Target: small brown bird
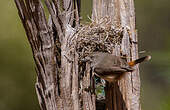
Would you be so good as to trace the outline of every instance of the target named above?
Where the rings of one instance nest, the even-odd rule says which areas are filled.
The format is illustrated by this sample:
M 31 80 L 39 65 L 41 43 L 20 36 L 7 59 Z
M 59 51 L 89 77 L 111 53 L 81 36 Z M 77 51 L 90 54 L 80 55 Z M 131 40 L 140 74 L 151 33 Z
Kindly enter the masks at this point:
M 113 82 L 119 80 L 124 74 L 128 72 L 132 72 L 134 69 L 132 67 L 139 63 L 144 62 L 142 61 L 147 61 L 151 59 L 151 56 L 146 56 L 130 62 L 127 62 L 125 58 L 118 56 L 113 55 L 108 53 L 98 52 L 94 53 L 93 53 L 85 58 L 86 61 L 90 61 L 91 64 L 91 68 L 92 67 L 95 74 L 97 76 L 104 79 L 105 80 L 109 82 Z

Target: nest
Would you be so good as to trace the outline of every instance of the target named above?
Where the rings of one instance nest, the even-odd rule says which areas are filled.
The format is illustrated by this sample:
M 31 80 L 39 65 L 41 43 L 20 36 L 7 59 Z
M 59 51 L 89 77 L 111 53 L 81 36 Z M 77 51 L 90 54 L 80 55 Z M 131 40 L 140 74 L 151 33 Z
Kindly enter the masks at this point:
M 74 39 L 75 43 L 76 43 L 75 46 L 76 51 L 79 55 L 79 57 L 80 59 L 85 57 L 91 53 L 94 52 L 105 52 L 112 53 L 113 50 L 116 44 L 120 45 L 123 37 L 123 28 L 121 27 L 114 27 L 112 23 L 111 24 L 111 19 L 108 17 L 106 17 L 101 19 L 97 22 L 93 22 L 89 24 L 79 28 L 76 34 L 74 35 L 76 39 Z

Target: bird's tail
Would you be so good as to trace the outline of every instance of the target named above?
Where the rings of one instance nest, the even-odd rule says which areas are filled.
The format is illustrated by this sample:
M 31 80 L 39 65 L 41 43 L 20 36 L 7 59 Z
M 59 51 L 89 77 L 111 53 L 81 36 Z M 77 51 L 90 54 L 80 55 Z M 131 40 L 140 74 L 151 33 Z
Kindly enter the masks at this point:
M 144 56 L 146 57 L 142 57 L 136 60 L 129 62 L 128 63 L 130 67 L 132 67 L 139 63 L 144 62 L 142 61 L 147 61 L 151 59 L 151 56 Z

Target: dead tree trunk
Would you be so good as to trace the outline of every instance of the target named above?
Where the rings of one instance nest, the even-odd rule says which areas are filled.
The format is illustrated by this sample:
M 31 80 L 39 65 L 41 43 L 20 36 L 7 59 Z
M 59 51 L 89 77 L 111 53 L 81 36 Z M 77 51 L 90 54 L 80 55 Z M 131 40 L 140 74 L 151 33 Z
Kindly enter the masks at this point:
M 36 66 L 37 78 L 36 89 L 40 106 L 42 110 L 96 110 L 96 98 L 94 88 L 94 82 L 92 78 L 92 72 L 89 63 L 83 63 L 79 62 L 81 57 L 85 54 L 85 48 L 80 46 L 81 37 L 88 36 L 100 37 L 102 35 L 106 35 L 105 40 L 108 36 L 109 29 L 102 30 L 101 27 L 94 30 L 90 27 L 94 27 L 92 25 L 83 27 L 79 27 L 80 7 L 80 0 L 45 0 L 46 7 L 48 8 L 49 14 L 49 19 L 47 23 L 43 6 L 41 0 L 15 0 L 16 5 L 18 9 L 18 12 L 26 32 L 29 42 L 31 46 Z M 94 51 L 103 51 L 103 46 L 106 51 L 118 55 L 126 55 L 129 61 L 138 57 L 137 51 L 137 39 L 135 27 L 135 22 L 134 5 L 133 0 L 93 0 L 93 11 L 92 16 L 93 22 L 97 23 L 100 18 L 107 16 L 111 19 L 111 26 L 109 23 L 109 28 L 114 27 L 114 31 L 118 28 L 122 29 L 123 35 L 119 43 L 114 43 L 114 46 L 111 45 L 109 49 L 106 45 L 100 44 L 98 49 L 91 49 Z M 112 85 L 107 83 L 106 90 L 106 110 L 140 110 L 140 104 L 139 100 L 140 96 L 140 83 L 139 76 L 138 67 L 136 67 L 136 71 L 126 76 L 120 81 L 116 84 Z M 83 29 L 88 29 L 90 28 L 93 30 L 86 31 L 84 33 Z M 118 31 L 119 38 L 120 36 Z M 100 35 L 98 34 L 103 33 Z
M 138 58 L 138 57 L 137 34 L 135 26 L 135 16 L 134 1 L 132 0 L 103 0 L 97 1 L 99 0 L 93 0 L 93 12 L 92 17 L 93 15 L 93 20 L 96 20 L 104 16 L 110 16 L 114 27 L 122 27 L 124 31 L 123 32 L 123 37 L 120 45 L 115 45 L 115 50 L 114 48 L 113 54 L 119 55 L 117 56 L 123 55 L 127 56 L 127 57 L 129 61 Z M 139 110 L 141 109 L 140 102 L 140 83 L 139 70 L 137 65 L 135 69 L 134 73 L 128 74 L 117 83 L 113 85 L 107 84 L 106 91 L 107 109 L 110 110 Z

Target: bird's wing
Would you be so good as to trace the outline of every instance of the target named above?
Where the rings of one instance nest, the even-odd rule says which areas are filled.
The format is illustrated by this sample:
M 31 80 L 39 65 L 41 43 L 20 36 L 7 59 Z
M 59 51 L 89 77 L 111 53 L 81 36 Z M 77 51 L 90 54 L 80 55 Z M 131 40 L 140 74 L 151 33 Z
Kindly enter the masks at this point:
M 117 74 L 121 74 L 126 72 L 130 72 L 126 69 L 128 68 L 124 68 L 117 66 L 113 66 L 115 67 L 103 67 L 97 68 L 99 67 L 94 68 L 94 71 L 97 75 L 102 76 L 112 75 Z

